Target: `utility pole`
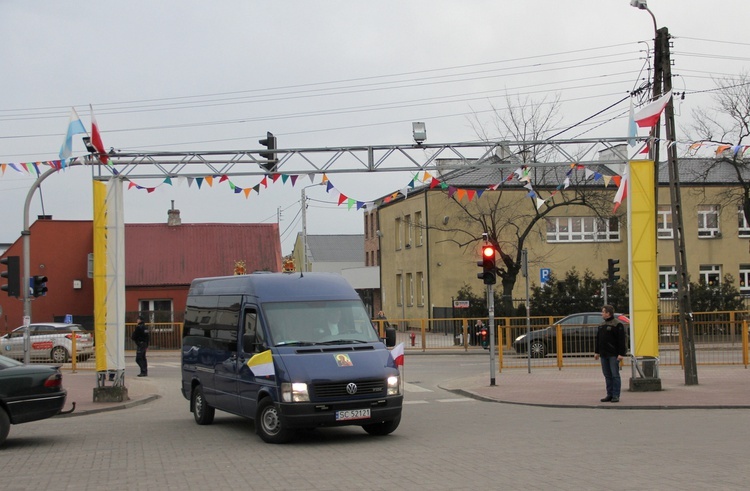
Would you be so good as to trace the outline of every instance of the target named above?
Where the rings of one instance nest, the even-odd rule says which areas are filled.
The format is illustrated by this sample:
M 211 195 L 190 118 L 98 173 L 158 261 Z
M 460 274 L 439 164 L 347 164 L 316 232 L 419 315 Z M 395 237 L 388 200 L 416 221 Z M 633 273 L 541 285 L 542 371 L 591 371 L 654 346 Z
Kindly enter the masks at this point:
M 667 145 L 667 155 L 669 175 L 669 183 L 671 207 L 674 235 L 673 241 L 678 288 L 678 301 L 684 365 L 685 385 L 698 385 L 698 380 L 695 353 L 694 330 L 690 293 L 688 287 L 687 263 L 685 247 L 679 175 L 675 145 Z M 672 91 L 669 37 L 668 28 L 659 29 L 659 51 L 661 55 L 664 86 L 664 93 Z M 668 142 L 676 142 L 673 96 L 668 102 L 665 111 L 666 138 Z

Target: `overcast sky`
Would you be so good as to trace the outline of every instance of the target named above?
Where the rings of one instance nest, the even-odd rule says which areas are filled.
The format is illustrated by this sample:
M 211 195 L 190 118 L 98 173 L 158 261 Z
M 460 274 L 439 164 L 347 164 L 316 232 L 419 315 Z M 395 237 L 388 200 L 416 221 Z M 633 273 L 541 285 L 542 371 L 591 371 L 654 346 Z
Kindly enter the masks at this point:
M 106 148 L 138 152 L 259 149 L 258 139 L 271 130 L 278 138 L 278 148 L 320 147 L 411 143 L 411 121 L 425 121 L 429 143 L 477 141 L 476 121 L 493 137 L 491 107 L 504 107 L 506 94 L 537 99 L 560 97 L 560 130 L 608 107 L 651 78 L 646 58 L 655 32 L 650 14 L 629 6 L 629 0 L 466 0 L 292 1 L 216 0 L 211 2 L 187 0 L 67 1 L 0 0 L 1 67 L 0 164 L 56 160 L 67 126 L 71 107 L 75 107 L 86 127 L 90 127 L 89 103 L 93 106 Z M 708 105 L 714 77 L 736 76 L 750 66 L 750 32 L 745 27 L 750 11 L 748 0 L 649 0 L 659 27 L 667 26 L 673 36 L 674 88 L 686 94 L 676 105 L 679 126 L 687 124 L 691 108 Z M 280 209 L 283 254 L 289 254 L 300 225 L 300 189 L 307 179 L 295 185 L 278 183 L 247 199 L 221 184 L 209 189 L 183 185 L 161 186 L 154 192 L 125 190 L 125 222 L 165 222 L 172 199 L 184 223 L 249 223 L 277 221 Z M 46 179 L 32 201 L 31 220 L 43 211 L 57 219 L 91 220 L 91 170 L 72 168 Z M 309 188 L 308 234 L 363 233 L 363 213 L 340 205 L 320 187 Z M 23 204 L 36 175 L 21 174 L 8 167 L 0 179 L 0 243 L 17 241 L 23 224 Z M 406 186 L 411 176 L 394 173 L 331 175 L 335 187 L 360 202 L 374 200 Z M 617 137 L 626 135 L 628 103 L 624 103 L 565 133 L 560 138 Z M 79 135 L 74 138 L 74 156 L 86 153 Z M 236 178 L 240 187 L 253 187 L 258 178 Z

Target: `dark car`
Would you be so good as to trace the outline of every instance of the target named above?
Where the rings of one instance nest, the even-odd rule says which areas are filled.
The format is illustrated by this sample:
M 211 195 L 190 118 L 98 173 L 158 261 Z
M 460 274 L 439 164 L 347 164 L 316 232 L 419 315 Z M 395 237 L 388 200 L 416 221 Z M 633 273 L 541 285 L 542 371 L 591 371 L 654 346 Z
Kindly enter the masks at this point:
M 10 424 L 19 424 L 49 418 L 60 413 L 65 403 L 67 392 L 62 385 L 62 375 L 58 367 L 46 365 L 25 365 L 13 359 L 0 355 L 0 446 L 4 442 L 9 432 Z
M 545 328 L 531 331 L 528 340 L 526 332 L 519 336 L 513 341 L 513 347 L 518 354 L 526 354 L 529 346 L 532 357 L 543 357 L 550 353 L 557 353 L 557 326 L 561 325 L 562 337 L 562 353 L 593 353 L 595 345 L 597 327 L 603 323 L 601 312 L 572 313 L 552 325 Z M 629 320 L 624 314 L 614 314 L 624 325 L 629 325 Z

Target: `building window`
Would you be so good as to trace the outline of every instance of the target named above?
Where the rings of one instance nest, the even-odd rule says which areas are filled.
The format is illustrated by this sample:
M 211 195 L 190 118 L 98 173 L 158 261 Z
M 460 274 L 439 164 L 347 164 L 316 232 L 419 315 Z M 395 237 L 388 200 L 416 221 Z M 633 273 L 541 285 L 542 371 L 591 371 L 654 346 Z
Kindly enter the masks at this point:
M 546 219 L 547 227 L 547 241 L 551 243 L 570 242 L 608 242 L 620 240 L 619 222 L 617 218 L 613 217 L 607 220 L 596 217 L 551 217 Z
M 657 237 L 660 239 L 673 239 L 672 211 L 671 210 L 671 205 L 659 205 L 657 213 Z
M 747 220 L 744 213 L 742 206 L 738 206 L 738 237 L 750 237 L 750 225 Z
M 721 267 L 718 265 L 700 265 L 700 271 L 699 280 L 700 282 L 709 286 L 719 286 L 720 282 L 721 274 Z
M 417 302 L 418 306 L 424 306 L 425 302 L 425 293 L 424 276 L 423 272 L 417 272 Z
M 719 205 L 698 205 L 698 236 L 704 238 L 717 237 L 721 236 L 719 228 Z
M 146 316 L 146 322 L 155 323 L 169 323 L 174 322 L 173 315 L 173 305 L 171 299 L 163 299 L 155 300 L 152 299 L 148 300 L 139 300 L 139 304 L 140 314 Z
M 678 291 L 677 280 L 677 273 L 674 266 L 659 266 L 659 291 L 660 297 L 672 297 Z
M 404 294 L 404 290 L 403 277 L 401 274 L 397 274 L 396 277 L 397 299 L 397 305 L 402 307 L 404 298 L 403 299 Z
M 415 212 L 415 223 L 417 238 L 417 246 L 423 246 L 423 233 L 422 212 Z
M 394 233 L 395 241 L 395 249 L 399 251 L 402 247 L 402 221 L 400 217 L 395 219 L 395 235 Z
M 411 215 L 405 215 L 404 220 L 405 233 L 406 241 L 406 248 L 410 248 L 413 242 L 412 235 L 412 228 Z
M 411 273 L 407 273 L 408 294 L 407 301 L 407 306 L 413 306 L 414 302 L 414 285 L 413 276 Z
M 739 275 L 739 285 L 740 293 L 744 295 L 750 295 L 750 264 L 740 264 Z

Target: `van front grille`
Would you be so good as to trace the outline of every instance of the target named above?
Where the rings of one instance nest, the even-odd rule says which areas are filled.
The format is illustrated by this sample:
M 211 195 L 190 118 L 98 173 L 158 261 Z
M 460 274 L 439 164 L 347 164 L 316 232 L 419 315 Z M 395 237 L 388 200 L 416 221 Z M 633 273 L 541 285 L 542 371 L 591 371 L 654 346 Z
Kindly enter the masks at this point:
M 384 380 L 372 380 L 368 381 L 346 382 L 341 382 L 317 384 L 313 386 L 315 397 L 324 398 L 343 398 L 372 396 L 384 396 L 386 385 Z M 347 387 L 351 382 L 356 386 L 356 392 L 353 394 L 347 391 Z

